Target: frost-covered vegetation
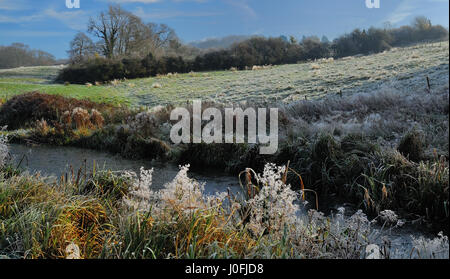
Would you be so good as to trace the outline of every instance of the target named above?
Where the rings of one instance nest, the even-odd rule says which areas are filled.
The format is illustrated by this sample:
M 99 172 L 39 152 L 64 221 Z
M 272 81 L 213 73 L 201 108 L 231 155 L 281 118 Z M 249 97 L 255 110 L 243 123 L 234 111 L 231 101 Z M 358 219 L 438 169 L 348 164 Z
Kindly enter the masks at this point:
M 317 100 L 299 101 L 288 104 L 278 104 L 280 111 L 280 150 L 272 156 L 261 156 L 257 153 L 259 146 L 243 144 L 216 144 L 172 145 L 169 136 L 173 123 L 169 117 L 172 106 L 161 106 L 148 110 L 132 110 L 93 103 L 35 93 L 18 96 L 5 103 L 0 109 L 0 125 L 8 125 L 12 131 L 7 132 L 12 141 L 26 143 L 45 143 L 93 148 L 118 153 L 129 158 L 168 159 L 181 164 L 190 164 L 194 168 L 215 168 L 224 169 L 234 175 L 248 166 L 262 173 L 265 164 L 272 162 L 282 165 L 290 161 L 291 168 L 301 175 L 307 188 L 317 192 L 320 208 L 325 209 L 330 199 L 353 203 L 374 218 L 383 210 L 400 210 L 410 219 L 423 218 L 437 230 L 448 230 L 448 112 L 448 77 L 434 84 L 430 93 L 425 90 L 410 91 L 399 89 L 389 84 L 367 93 L 356 93 L 346 97 L 334 96 Z M 289 180 L 295 189 L 303 187 L 290 175 Z M 215 106 L 222 110 L 223 105 L 209 102 L 206 106 Z M 263 103 L 252 103 L 255 107 L 268 105 Z M 29 107 L 37 108 L 30 115 Z M 240 104 L 244 109 L 249 104 Z M 308 195 L 310 201 L 315 198 Z
M 400 254 L 390 250 L 389 245 L 378 242 L 381 231 L 373 229 L 375 220 L 371 222 L 361 210 L 348 218 L 344 216 L 344 209 L 339 209 L 338 215 L 327 217 L 315 210 L 305 211 L 301 191 L 293 191 L 285 181 L 286 168 L 268 164 L 261 175 L 246 175 L 244 190 L 253 193 L 249 197 L 235 196 L 226 192 L 207 197 L 203 192 L 203 185 L 188 176 L 189 166 L 181 167 L 179 174 L 160 191 L 151 191 L 152 170 L 141 169 L 140 175 L 130 172 L 116 173 L 96 171 L 89 173 L 85 172 L 62 180 L 57 184 L 50 184 L 37 175 L 7 175 L 5 171 L 0 172 L 0 256 L 12 258 L 176 258 L 180 259 L 207 258 L 407 258 L 448 258 L 448 238 L 441 235 L 432 241 L 424 238 L 414 240 L 414 246 L 409 254 Z M 379 216 L 385 226 L 399 226 L 402 222 L 390 219 L 397 218 L 393 212 L 382 212 Z
M 387 251 L 389 242 L 382 242 L 370 219 L 393 227 L 416 222 L 433 225 L 434 229 L 448 231 L 448 142 L 445 138 L 448 130 L 448 87 L 429 94 L 379 91 L 342 99 L 338 97 L 316 101 L 300 102 L 283 108 L 284 122 L 280 152 L 271 157 L 260 157 L 257 146 L 237 145 L 198 145 L 176 146 L 164 142 L 170 130 L 169 108 L 161 107 L 148 111 L 124 112 L 118 116 L 101 107 L 78 107 L 49 121 L 22 121 L 20 125 L 30 128 L 24 131 L 8 132 L 11 140 L 81 145 L 95 148 L 107 146 L 111 151 L 151 158 L 158 154 L 164 154 L 176 161 L 190 162 L 195 166 L 226 166 L 232 174 L 252 166 L 261 176 L 248 169 L 243 173 L 245 198 L 240 200 L 228 193 L 210 197 L 204 196 L 203 185 L 188 177 L 188 167 L 183 167 L 177 177 L 161 191 L 152 191 L 152 171 L 142 170 L 140 174 L 127 172 L 120 175 L 101 172 L 91 174 L 73 173 L 71 178 L 62 178 L 56 186 L 37 178 L 19 174 L 10 168 L 4 172 L 3 184 L 5 212 L 15 212 L 20 215 L 9 215 L 4 224 L 12 224 L 4 233 L 10 246 L 5 251 L 9 256 L 44 257 L 66 257 L 66 246 L 71 251 L 78 247 L 81 257 L 136 258 L 144 257 L 171 258 L 213 257 L 280 258 L 286 257 L 309 258 L 411 257 L 445 257 L 449 241 L 443 236 L 432 241 L 416 238 L 414 251 L 405 252 Z M 57 198 L 30 197 L 31 201 L 38 201 L 53 208 L 61 207 L 61 211 L 41 211 L 33 207 L 26 217 L 9 208 L 18 204 L 10 199 L 23 199 L 10 191 L 10 187 L 28 187 L 22 191 L 43 195 L 34 187 L 55 189 L 50 193 L 62 198 L 61 204 L 54 204 Z M 315 210 L 327 210 L 327 202 L 337 199 L 353 203 L 362 210 L 350 218 L 326 216 Z M 56 228 L 41 226 L 36 235 L 23 234 L 15 221 L 34 217 L 40 220 L 54 220 Z M 77 229 L 78 218 L 94 218 L 106 223 L 92 223 L 99 235 L 91 236 L 85 231 Z M 60 227 L 62 217 L 69 232 L 57 232 L 59 240 L 52 239 L 52 247 L 44 246 L 49 240 L 38 238 Z M 412 161 L 407 151 L 421 145 L 422 151 Z M 33 238 L 38 254 L 26 253 Z M 402 123 L 403 118 L 414 118 L 416 130 L 410 130 L 411 122 Z M 289 170 L 264 162 L 276 162 L 283 167 L 289 161 Z M 71 216 L 59 215 L 67 206 Z M 422 135 L 406 141 L 414 132 Z M 31 206 L 27 197 L 23 205 Z M 23 223 L 21 229 L 25 230 L 29 223 Z M 115 117 L 128 120 L 115 122 Z M 4 110 L 12 105 L 6 102 Z M 62 100 L 57 103 L 63 105 L 67 102 Z M 21 104 L 20 97 L 14 103 Z M 22 241 L 18 237 L 30 237 Z
M 1 135 L 0 133 L 0 169 L 4 167 L 6 165 L 6 161 L 8 157 L 8 149 L 6 144 L 7 142 L 7 138 L 5 135 Z

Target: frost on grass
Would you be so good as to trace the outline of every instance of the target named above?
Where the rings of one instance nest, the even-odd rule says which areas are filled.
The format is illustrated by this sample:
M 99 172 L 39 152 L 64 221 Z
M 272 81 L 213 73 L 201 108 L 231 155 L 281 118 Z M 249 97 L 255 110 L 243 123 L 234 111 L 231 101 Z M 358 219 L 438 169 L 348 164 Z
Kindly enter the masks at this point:
M 430 240 L 423 237 L 415 238 L 413 236 L 413 241 L 414 247 L 412 257 L 422 259 L 449 259 L 449 246 L 448 237 L 443 235 L 443 232 L 439 233 L 437 238 Z
M 132 130 L 132 131 L 141 133 L 145 135 L 150 135 L 154 134 L 157 128 L 157 120 L 154 114 L 148 111 L 143 111 L 145 112 L 138 113 L 134 118 L 129 120 L 129 125 Z
M 292 224 L 296 222 L 297 214 L 300 209 L 298 204 L 294 203 L 297 199 L 297 193 L 282 181 L 282 177 L 285 172 L 285 167 L 278 167 L 273 164 L 267 164 L 262 175 L 258 175 L 257 179 L 260 185 L 262 186 L 259 193 L 254 198 L 250 199 L 248 203 L 251 209 L 250 229 L 257 235 L 261 235 L 265 231 L 275 233 L 282 233 L 284 229 L 288 224 Z
M 337 215 L 327 216 L 315 210 L 304 212 L 299 193 L 292 190 L 290 186 L 282 181 L 286 168 L 267 163 L 262 174 L 254 175 L 258 185 L 258 192 L 252 197 L 241 200 L 223 193 L 212 196 L 205 195 L 204 190 L 205 185 L 188 176 L 189 165 L 180 166 L 180 170 L 174 179 L 165 185 L 163 189 L 156 191 L 151 190 L 153 170 L 146 170 L 142 167 L 139 175 L 128 171 L 122 175 L 133 182 L 133 188 L 123 200 L 125 207 L 131 210 L 149 212 L 155 222 L 169 222 L 203 214 L 209 218 L 220 220 L 228 220 L 224 226 L 237 233 L 249 235 L 255 240 L 249 246 L 246 257 L 263 258 L 285 257 L 296 258 L 410 258 L 435 258 L 448 257 L 448 238 L 440 234 L 438 238 L 432 240 L 421 238 L 413 240 L 414 250 L 400 255 L 394 251 L 386 253 L 391 248 L 378 241 L 382 232 L 371 227 L 377 219 L 390 224 L 398 224 L 398 218 L 395 212 L 388 210 L 381 212 L 379 216 L 372 221 L 360 210 L 349 217 L 345 217 L 345 208 L 339 208 Z M 274 244 L 277 246 L 281 254 L 273 254 Z
M 165 184 L 164 188 L 158 191 L 151 191 L 153 169 L 149 170 L 141 168 L 139 177 L 134 172 L 125 172 L 122 176 L 133 181 L 133 188 L 127 196 L 123 200 L 124 204 L 131 209 L 138 210 L 147 211 L 151 210 L 156 213 L 160 213 L 168 209 L 174 209 L 180 212 L 191 212 L 198 209 L 205 210 L 216 206 L 225 199 L 225 193 L 217 193 L 216 196 L 206 196 L 204 192 L 204 183 L 200 183 L 194 179 L 188 178 L 189 165 L 184 166 L 180 166 L 180 170 L 174 179 L 170 182 Z
M 123 200 L 124 205 L 131 209 L 135 211 L 149 211 L 153 192 L 151 190 L 152 179 L 153 169 L 149 170 L 145 170 L 142 166 L 140 172 L 140 177 L 138 178 L 137 174 L 133 172 L 129 171 L 123 173 L 122 177 L 130 181 L 133 181 L 132 188 L 127 196 L 124 197 Z
M 405 89 L 396 89 L 395 84 L 386 85 L 370 92 L 355 94 L 346 98 L 338 98 L 338 97 L 292 103 L 281 108 L 281 111 L 289 121 L 290 125 L 287 129 L 287 137 L 292 138 L 306 137 L 311 138 L 318 134 L 327 133 L 335 135 L 342 138 L 350 134 L 364 134 L 365 137 L 379 141 L 380 144 L 388 146 L 397 146 L 403 136 L 414 128 L 423 132 L 427 146 L 424 150 L 427 154 L 431 152 L 430 147 L 438 148 L 439 154 L 448 154 L 448 111 L 449 93 L 448 95 L 448 81 L 446 86 L 435 87 L 434 94 L 424 94 L 421 90 L 412 91 Z
M 179 211 L 186 213 L 198 210 L 207 210 L 219 206 L 224 199 L 225 199 L 226 193 L 218 193 L 214 196 L 207 196 L 204 191 L 205 187 L 205 183 L 201 183 L 193 179 L 188 177 L 188 173 L 190 165 L 180 166 L 180 170 L 174 180 L 166 184 L 164 188 L 158 192 L 156 197 L 160 202 L 160 208 L 164 209 L 172 207 Z
M 7 138 L 5 135 L 1 135 L 0 133 L 0 170 L 6 163 L 6 161 L 9 155 L 7 144 Z M 2 130 L 1 128 L 0 131 Z
M 448 42 L 442 42 L 395 49 L 386 52 L 351 59 L 321 60 L 297 64 L 276 66 L 266 70 L 210 72 L 207 78 L 198 73 L 182 74 L 162 84 L 163 88 L 153 89 L 154 83 L 163 82 L 158 78 L 148 78 L 137 81 L 139 87 L 147 94 L 142 94 L 140 90 L 132 90 L 131 94 L 137 105 L 182 104 L 194 98 L 210 99 L 220 103 L 238 103 L 242 101 L 256 102 L 273 101 L 277 100 L 286 104 L 303 100 L 306 95 L 309 100 L 334 95 L 342 90 L 344 97 L 357 93 L 375 91 L 382 85 L 393 81 L 397 83 L 396 88 L 404 88 L 409 92 L 417 91 L 424 92 L 426 85 L 425 76 L 429 76 L 432 82 L 433 91 L 440 86 L 448 84 Z M 120 87 L 120 91 L 130 89 L 124 86 Z
M 385 222 L 389 223 L 394 224 L 398 222 L 398 217 L 396 213 L 390 210 L 385 210 L 381 212 L 380 213 L 380 218 Z

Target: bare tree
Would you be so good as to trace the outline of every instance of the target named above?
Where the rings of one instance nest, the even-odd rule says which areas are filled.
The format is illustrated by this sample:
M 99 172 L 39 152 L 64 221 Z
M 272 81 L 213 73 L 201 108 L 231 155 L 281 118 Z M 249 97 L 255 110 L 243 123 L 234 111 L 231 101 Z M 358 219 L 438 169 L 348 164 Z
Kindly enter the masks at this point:
M 417 16 L 413 21 L 413 26 L 417 29 L 423 31 L 430 29 L 432 25 L 430 20 L 427 18 L 423 16 Z
M 385 30 L 389 31 L 393 29 L 393 26 L 391 22 L 389 21 L 385 21 L 383 24 L 384 30 Z
M 161 24 L 149 23 L 148 26 L 153 40 L 156 48 L 160 48 L 163 47 L 168 46 L 169 42 L 173 40 L 177 40 L 177 37 L 174 30 L 166 25 L 165 24 Z
M 102 40 L 103 54 L 108 58 L 113 58 L 117 53 L 120 49 L 118 46 L 120 34 L 124 27 L 127 21 L 130 14 L 122 9 L 119 5 L 110 5 L 107 12 L 101 12 L 95 19 L 93 18 L 90 19 L 88 25 L 88 31 L 97 37 Z
M 87 35 L 82 32 L 79 32 L 70 43 L 70 49 L 68 52 L 70 59 L 71 63 L 77 63 L 81 62 L 87 58 L 92 57 L 95 53 L 95 46 L 93 42 Z
M 130 13 L 127 13 L 123 20 L 122 24 L 119 31 L 117 47 L 116 53 L 119 55 L 134 55 L 136 51 L 141 47 L 141 44 L 144 39 L 143 35 L 145 31 L 145 25 L 140 18 Z
M 149 53 L 159 56 L 165 54 L 170 50 L 172 46 L 176 45 L 175 42 L 179 42 L 174 30 L 164 24 L 149 23 L 145 25 L 135 29 L 140 36 L 135 36 L 135 40 L 133 46 L 134 52 L 141 56 L 145 56 Z
M 23 66 L 32 66 L 47 65 L 51 65 L 55 63 L 55 57 L 49 53 L 39 50 L 35 50 L 31 49 L 26 45 L 22 43 L 14 43 L 9 46 L 0 46 L 0 68 L 11 68 Z
M 99 38 L 103 53 L 107 58 L 111 58 L 125 56 L 134 56 L 143 57 L 151 53 L 158 56 L 166 53 L 174 44 L 178 39 L 174 30 L 164 24 L 150 23 L 146 24 L 138 17 L 129 12 L 124 10 L 118 5 L 110 5 L 107 11 L 101 13 L 95 18 L 91 18 L 88 25 L 88 31 L 95 36 Z

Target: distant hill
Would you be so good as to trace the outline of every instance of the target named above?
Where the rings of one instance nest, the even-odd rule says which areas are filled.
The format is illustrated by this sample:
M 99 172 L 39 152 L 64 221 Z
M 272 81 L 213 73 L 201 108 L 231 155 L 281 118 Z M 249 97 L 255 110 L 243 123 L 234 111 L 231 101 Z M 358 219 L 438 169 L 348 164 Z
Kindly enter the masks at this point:
M 220 38 L 210 38 L 199 41 L 190 42 L 189 45 L 192 46 L 202 49 L 221 48 L 227 48 L 231 46 L 232 44 L 241 42 L 256 36 L 242 35 L 230 35 L 232 36 L 228 36 Z

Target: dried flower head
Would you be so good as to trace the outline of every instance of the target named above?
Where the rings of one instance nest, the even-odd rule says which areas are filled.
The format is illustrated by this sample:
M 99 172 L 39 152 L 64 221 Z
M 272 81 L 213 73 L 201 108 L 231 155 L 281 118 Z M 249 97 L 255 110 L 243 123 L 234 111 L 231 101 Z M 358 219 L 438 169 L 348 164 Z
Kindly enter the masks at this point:
M 390 210 L 383 210 L 385 211 L 381 211 L 379 215 L 382 221 L 387 223 L 390 224 L 396 224 L 398 220 L 398 216 L 397 215 L 394 211 Z
M 79 107 L 76 107 L 72 112 L 72 118 L 77 128 L 84 128 L 89 126 L 90 122 L 90 116 L 87 110 L 84 109 Z
M 100 112 L 95 109 L 92 109 L 90 117 L 90 121 L 94 126 L 98 128 L 102 128 L 104 124 L 104 118 Z

